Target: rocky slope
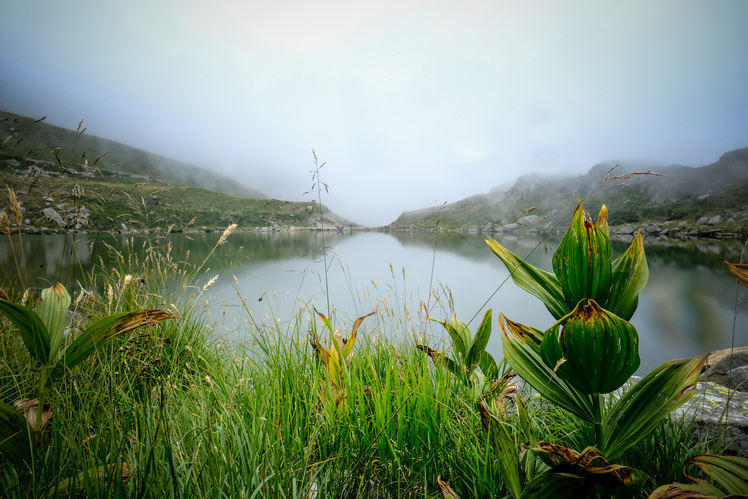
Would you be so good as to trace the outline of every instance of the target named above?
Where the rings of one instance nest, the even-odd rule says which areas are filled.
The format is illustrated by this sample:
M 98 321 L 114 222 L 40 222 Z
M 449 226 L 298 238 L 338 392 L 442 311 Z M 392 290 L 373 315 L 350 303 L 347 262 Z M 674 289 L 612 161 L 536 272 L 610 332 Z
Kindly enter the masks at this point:
M 615 165 L 600 164 L 593 167 L 584 175 L 573 177 L 552 177 L 533 174 L 521 176 L 510 188 L 497 188 L 486 194 L 478 195 L 437 208 L 404 213 L 387 228 L 394 230 L 432 230 L 438 226 L 444 229 L 477 232 L 544 232 L 566 227 L 562 221 L 576 206 L 576 198 L 584 200 L 585 207 L 594 214 L 603 203 L 607 205 L 613 232 L 633 233 L 640 227 L 647 233 L 657 235 L 693 235 L 717 237 L 738 237 L 748 234 L 748 148 L 727 152 L 715 163 L 697 168 L 678 165 L 660 168 L 644 164 Z

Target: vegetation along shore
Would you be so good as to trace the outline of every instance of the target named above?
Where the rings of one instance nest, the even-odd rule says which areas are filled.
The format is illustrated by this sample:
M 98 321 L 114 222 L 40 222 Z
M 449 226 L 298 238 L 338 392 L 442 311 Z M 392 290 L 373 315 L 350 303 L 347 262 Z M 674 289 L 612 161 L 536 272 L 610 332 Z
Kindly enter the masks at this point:
M 13 118 L 3 123 L 19 127 L 0 148 L 8 205 L 0 223 L 11 250 L 7 261 L 18 270 L 0 289 L 0 490 L 4 497 L 274 497 L 283 498 L 376 497 L 649 498 L 737 496 L 748 492 L 748 461 L 723 434 L 698 433 L 692 412 L 677 412 L 696 395 L 708 355 L 666 361 L 632 383 L 640 364 L 638 331 L 631 321 L 649 277 L 642 231 L 633 230 L 625 251 L 614 259 L 611 245 L 612 223 L 642 225 L 643 213 L 669 237 L 669 223 L 693 218 L 674 211 L 648 213 L 645 203 L 630 209 L 615 193 L 597 187 L 565 193 L 556 209 L 529 197 L 477 230 L 488 234 L 528 216 L 547 217 L 571 203 L 570 214 L 546 229 L 563 233 L 549 270 L 536 268 L 489 236 L 485 246 L 512 275 L 512 283 L 543 304 L 553 318 L 540 330 L 514 321 L 509 310 L 483 310 L 475 321 L 457 315 L 432 317 L 419 310 L 402 310 L 397 297 L 350 319 L 329 304 L 302 303 L 292 317 L 275 317 L 261 322 L 246 308 L 247 298 L 239 295 L 247 338 L 237 343 L 218 334 L 206 308 L 206 297 L 218 278 L 209 273 L 209 257 L 239 229 L 279 227 L 337 228 L 354 225 L 321 209 L 320 199 L 306 203 L 244 198 L 234 193 L 214 193 L 213 204 L 198 205 L 208 190 L 159 182 L 149 173 L 114 173 L 86 148 L 69 157 L 52 147 L 52 159 L 34 158 L 49 147 L 30 139 L 42 124 Z M 127 255 L 108 245 L 111 259 L 83 275 L 39 289 L 29 287 L 25 277 L 24 244 L 37 211 L 53 207 L 63 223 L 50 213 L 42 218 L 73 239 L 82 230 L 118 232 L 136 227 L 145 235 L 140 250 Z M 176 230 L 212 230 L 217 222 L 226 224 L 213 248 L 202 260 L 175 254 L 165 233 Z M 424 323 L 438 323 L 450 340 L 445 348 L 435 348 L 419 335 Z M 605 167 L 603 187 L 656 176 L 644 172 L 618 173 Z M 438 220 L 445 230 L 462 230 L 471 222 L 444 205 Z M 700 200 L 716 207 L 744 191 L 712 188 L 711 195 Z M 738 262 L 724 262 L 740 284 L 748 286 L 748 267 Z M 495 358 L 485 349 L 492 334 L 501 337 L 504 358 Z M 729 234 L 742 234 L 742 207 L 730 216 Z M 389 228 L 415 230 L 437 212 Z M 613 200 L 609 205 L 594 200 L 604 194 Z M 703 210 L 699 217 L 727 215 Z M 18 157 L 15 146 L 32 149 Z M 205 207 L 198 216 L 190 203 Z M 59 258 L 75 260 L 74 252 Z

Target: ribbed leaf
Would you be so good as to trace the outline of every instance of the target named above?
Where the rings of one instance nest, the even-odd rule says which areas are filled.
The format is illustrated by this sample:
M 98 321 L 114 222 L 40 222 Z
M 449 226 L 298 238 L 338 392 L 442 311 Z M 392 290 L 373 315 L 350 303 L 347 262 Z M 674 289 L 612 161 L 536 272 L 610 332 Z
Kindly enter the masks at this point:
M 101 319 L 84 330 L 64 351 L 59 362 L 55 367 L 55 376 L 59 376 L 67 369 L 71 369 L 90 355 L 101 345 L 116 335 L 126 333 L 143 326 L 155 324 L 161 321 L 174 318 L 170 313 L 156 309 L 147 309 L 110 315 Z
M 485 239 L 488 246 L 502 261 L 512 276 L 513 281 L 521 288 L 540 299 L 555 318 L 559 319 L 568 313 L 572 309 L 567 305 L 557 277 L 553 274 L 537 268 L 527 263 L 502 246 L 496 241 L 492 239 Z
M 674 410 L 678 408 L 693 396 L 700 372 L 707 359 L 707 355 L 697 358 L 667 361 L 651 372 L 623 394 L 615 403 L 606 416 L 603 426 L 603 437 L 599 450 L 610 460 L 616 460 L 629 448 L 648 435 Z
M 499 319 L 499 326 L 502 337 L 504 355 L 515 372 L 546 398 L 583 419 L 590 422 L 598 422 L 594 415 L 593 402 L 590 396 L 579 391 L 563 380 L 543 360 L 527 336 L 523 336 L 523 332 L 511 329 L 515 323 L 506 320 L 501 313 Z
M 45 365 L 49 364 L 49 353 L 50 341 L 48 332 L 44 323 L 37 313 L 28 308 L 0 298 L 0 313 L 3 313 L 19 330 L 24 343 L 31 356 L 36 360 Z
M 748 493 L 748 461 L 745 457 L 731 456 L 720 456 L 705 454 L 694 456 L 687 460 L 686 463 L 695 465 L 703 471 L 709 476 L 729 495 L 744 494 Z
M 625 253 L 613 262 L 613 267 L 610 293 L 607 302 L 603 307 L 625 320 L 630 320 L 637 307 L 639 294 L 646 284 L 649 276 L 648 267 L 644 251 L 642 235 L 640 231 Z
M 640 364 L 638 352 L 638 335 L 634 326 L 601 308 L 597 303 L 590 299 L 580 301 L 572 313 L 560 321 L 562 328 L 554 327 L 546 333 L 540 348 L 541 356 L 548 366 L 553 366 L 558 376 L 583 393 L 592 394 L 608 393 L 622 386 L 638 368 Z
M 466 365 L 471 372 L 480 361 L 490 338 L 492 328 L 491 324 L 492 320 L 492 311 L 490 308 L 485 314 L 483 319 L 473 339 L 472 343 L 469 347 L 465 361 Z
M 448 332 L 452 340 L 451 348 L 455 353 L 461 363 L 464 363 L 473 340 L 469 328 L 465 323 L 461 321 L 453 314 L 452 318 L 450 322 L 444 321 L 439 321 L 435 319 L 430 319 L 436 322 L 439 322 Z
M 570 227 L 554 255 L 553 260 L 554 273 L 558 279 L 568 309 L 574 308 L 579 301 L 589 297 L 599 303 L 605 303 L 610 292 L 611 278 L 611 247 L 609 237 L 605 231 L 586 219 L 581 202 L 574 214 Z
M 671 484 L 659 487 L 648 496 L 648 499 L 719 499 L 723 494 L 715 495 L 704 491 L 704 489 L 697 485 Z
M 46 326 L 50 339 L 50 348 L 49 355 L 50 363 L 54 361 L 56 357 L 63 339 L 67 318 L 68 311 L 71 301 L 70 295 L 62 284 L 58 283 L 53 286 L 42 290 L 41 295 L 42 299 L 38 311 L 39 316 Z
M 493 377 L 497 375 L 498 369 L 497 363 L 493 357 L 489 352 L 484 350 L 481 355 L 481 357 L 478 365 L 479 365 L 482 371 L 489 377 Z

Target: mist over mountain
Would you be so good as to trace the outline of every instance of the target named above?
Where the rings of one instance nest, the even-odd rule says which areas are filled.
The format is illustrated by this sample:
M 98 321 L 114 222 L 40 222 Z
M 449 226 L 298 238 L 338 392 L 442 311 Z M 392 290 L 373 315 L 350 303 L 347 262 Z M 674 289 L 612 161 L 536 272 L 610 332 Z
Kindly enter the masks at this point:
M 186 186 L 199 187 L 225 194 L 257 199 L 268 198 L 264 194 L 231 178 L 194 165 L 132 147 L 112 140 L 89 135 L 82 119 L 77 130 L 73 130 L 48 124 L 43 121 L 0 110 L 0 140 L 6 141 L 0 155 L 7 156 L 17 155 L 21 151 L 26 159 L 41 161 L 58 162 L 53 149 L 57 148 L 61 160 L 67 163 L 80 164 L 87 160 L 91 165 L 100 157 L 95 167 L 110 171 L 131 174 Z
M 13 215 L 10 230 L 31 233 L 65 232 L 71 230 L 84 232 L 199 231 L 222 230 L 234 223 L 242 230 L 332 229 L 356 224 L 332 212 L 314 200 L 285 200 L 269 199 L 264 194 L 232 179 L 202 168 L 106 139 L 88 135 L 82 123 L 74 130 L 48 125 L 43 121 L 0 111 L 0 179 L 9 191 L 4 191 L 10 204 L 0 203 L 0 213 L 14 213 L 12 193 L 22 216 Z
M 645 226 L 659 234 L 668 225 L 671 233 L 710 235 L 742 234 L 748 231 L 748 147 L 724 153 L 714 164 L 697 167 L 679 165 L 661 166 L 640 162 L 619 164 L 601 163 L 594 166 L 584 175 L 568 177 L 558 175 L 528 174 L 519 177 L 513 185 L 495 187 L 486 194 L 478 194 L 444 206 L 403 213 L 389 229 L 428 230 L 437 227 L 453 230 L 493 232 L 552 230 L 557 222 L 575 208 L 578 197 L 590 212 L 596 213 L 602 203 L 608 206 L 610 225 L 622 227 L 624 232 Z

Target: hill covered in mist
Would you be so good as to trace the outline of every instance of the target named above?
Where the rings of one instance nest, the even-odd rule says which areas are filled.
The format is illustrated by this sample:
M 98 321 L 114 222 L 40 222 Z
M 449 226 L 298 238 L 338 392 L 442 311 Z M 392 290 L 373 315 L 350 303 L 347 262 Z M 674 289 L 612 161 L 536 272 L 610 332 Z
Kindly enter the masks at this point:
M 676 165 L 660 167 L 639 163 L 615 165 L 611 163 L 594 165 L 585 175 L 570 177 L 533 174 L 521 176 L 512 186 L 495 188 L 487 194 L 480 194 L 442 206 L 404 213 L 387 228 L 394 230 L 432 230 L 437 226 L 444 229 L 478 232 L 539 232 L 555 230 L 557 224 L 575 208 L 578 198 L 583 200 L 586 209 L 595 214 L 603 203 L 608 206 L 610 223 L 619 233 L 630 233 L 641 227 L 650 234 L 733 236 L 748 233 L 748 148 L 727 152 L 715 163 L 699 167 Z M 562 221 L 558 228 L 565 229 L 567 223 Z
M 75 131 L 47 124 L 43 121 L 0 111 L 0 180 L 13 192 L 21 206 L 21 231 L 33 233 L 71 230 L 92 231 L 111 231 L 220 230 L 235 222 L 242 229 L 264 228 L 269 230 L 299 228 L 349 226 L 354 224 L 311 201 L 288 201 L 269 199 L 258 191 L 228 178 L 202 168 L 135 148 L 110 140 L 88 135 L 82 125 Z M 0 206 L 0 213 L 12 214 L 12 206 L 3 202 Z M 0 198 L 9 201 L 9 192 L 5 190 Z

